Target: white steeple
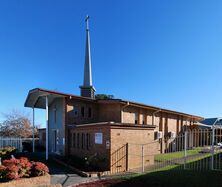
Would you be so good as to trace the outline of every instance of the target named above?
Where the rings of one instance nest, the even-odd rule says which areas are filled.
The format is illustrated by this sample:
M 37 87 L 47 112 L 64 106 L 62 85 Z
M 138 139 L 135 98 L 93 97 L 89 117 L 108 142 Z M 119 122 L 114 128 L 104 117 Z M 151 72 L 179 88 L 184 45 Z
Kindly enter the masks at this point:
M 92 76 L 91 61 L 91 57 L 90 42 L 89 25 L 89 16 L 87 16 L 85 20 L 86 22 L 86 40 L 85 57 L 84 73 L 84 77 L 83 86 L 80 86 L 81 92 L 81 96 L 86 97 L 95 98 L 95 89 L 92 84 Z

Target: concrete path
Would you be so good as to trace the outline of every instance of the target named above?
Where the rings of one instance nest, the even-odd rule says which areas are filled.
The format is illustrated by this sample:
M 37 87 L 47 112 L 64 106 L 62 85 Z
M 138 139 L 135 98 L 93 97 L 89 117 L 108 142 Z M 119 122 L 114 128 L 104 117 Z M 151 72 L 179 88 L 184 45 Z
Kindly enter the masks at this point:
M 49 161 L 48 163 L 49 171 L 50 169 L 51 180 L 51 184 L 58 184 L 58 183 L 65 187 L 72 186 L 74 186 L 81 183 L 89 182 L 93 181 L 98 180 L 98 178 L 82 177 L 78 175 L 69 169 L 53 161 Z

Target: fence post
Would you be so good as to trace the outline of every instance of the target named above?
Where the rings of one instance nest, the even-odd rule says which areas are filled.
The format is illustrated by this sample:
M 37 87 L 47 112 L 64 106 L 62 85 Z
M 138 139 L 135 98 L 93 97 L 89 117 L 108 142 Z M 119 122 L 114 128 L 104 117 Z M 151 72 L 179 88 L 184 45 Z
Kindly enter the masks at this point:
M 22 138 L 19 138 L 20 150 L 21 153 L 23 148 L 22 142 Z
M 142 172 L 144 172 L 144 145 L 142 143 L 142 159 L 141 157 L 142 161 Z
M 186 169 L 186 164 L 187 150 L 187 134 L 188 136 L 187 129 L 184 134 L 184 169 Z
M 128 148 L 129 144 L 127 142 L 126 144 L 126 171 L 128 171 Z
M 215 169 L 214 168 L 214 148 L 215 134 L 215 129 L 213 125 L 212 130 L 212 138 L 211 151 L 211 170 Z

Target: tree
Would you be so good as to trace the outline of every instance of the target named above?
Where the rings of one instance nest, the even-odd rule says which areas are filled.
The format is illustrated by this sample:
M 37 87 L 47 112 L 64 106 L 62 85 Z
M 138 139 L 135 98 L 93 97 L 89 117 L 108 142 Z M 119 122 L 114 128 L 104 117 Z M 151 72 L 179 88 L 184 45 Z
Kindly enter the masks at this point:
M 32 133 L 32 127 L 31 122 L 28 116 L 28 115 L 18 111 L 13 110 L 12 112 L 5 114 L 3 114 L 3 115 L 5 119 L 1 125 L 0 123 L 0 136 L 9 137 L 20 137 L 24 138 L 31 137 Z
M 97 99 L 103 99 L 107 100 L 110 99 L 114 99 L 114 95 L 100 94 L 96 94 L 95 97 Z

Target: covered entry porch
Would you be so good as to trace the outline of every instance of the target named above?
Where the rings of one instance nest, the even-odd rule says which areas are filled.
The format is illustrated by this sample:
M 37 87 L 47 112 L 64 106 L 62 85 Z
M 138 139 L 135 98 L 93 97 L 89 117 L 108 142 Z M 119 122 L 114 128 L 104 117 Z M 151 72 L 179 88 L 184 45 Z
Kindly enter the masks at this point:
M 26 99 L 25 104 L 24 106 L 32 109 L 33 117 L 33 152 L 35 152 L 35 141 L 34 136 L 35 120 L 35 109 L 41 109 L 45 110 L 45 116 L 46 136 L 46 150 L 45 157 L 47 161 L 48 159 L 49 153 L 64 154 L 65 148 L 65 116 L 64 118 L 65 112 L 65 98 L 69 95 L 63 93 L 37 88 L 36 89 L 30 90 Z

